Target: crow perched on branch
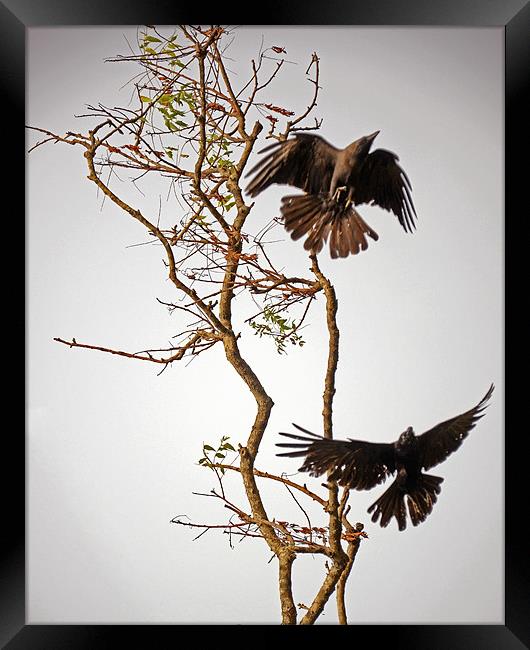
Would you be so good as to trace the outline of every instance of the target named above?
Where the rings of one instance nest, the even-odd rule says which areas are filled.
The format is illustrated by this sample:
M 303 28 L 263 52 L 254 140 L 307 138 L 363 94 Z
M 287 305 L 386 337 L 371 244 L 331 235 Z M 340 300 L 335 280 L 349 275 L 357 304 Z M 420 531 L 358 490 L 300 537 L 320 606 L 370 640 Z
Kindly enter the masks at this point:
M 288 184 L 305 190 L 305 195 L 285 196 L 282 200 L 281 212 L 284 219 L 284 225 L 294 241 L 307 234 L 304 249 L 319 253 L 329 236 L 331 258 L 346 257 L 367 248 L 366 235 L 377 241 L 378 235 L 362 218 L 354 206 L 365 203 L 379 206 L 394 213 L 405 231 L 412 232 L 415 227 L 414 219 L 416 215 L 410 193 L 411 185 L 407 176 L 397 162 L 398 155 L 383 149 L 377 149 L 370 153 L 370 148 L 379 130 L 355 141 L 344 149 L 337 149 L 319 136 L 297 132 L 294 137 L 265 147 L 261 152 L 271 151 L 253 167 L 247 175 L 256 174 L 245 190 L 253 198 L 272 184 Z
M 381 518 L 380 525 L 385 528 L 394 516 L 401 531 L 406 528 L 407 515 L 405 497 L 411 521 L 415 527 L 430 514 L 440 492 L 443 478 L 422 473 L 422 469 L 427 470 L 444 461 L 452 452 L 456 451 L 481 417 L 494 388 L 493 383 L 483 399 L 473 408 L 462 414 L 440 423 L 421 435 L 416 436 L 411 426 L 393 443 L 375 443 L 350 439 L 346 441 L 326 439 L 293 424 L 298 429 L 308 435 L 304 436 L 286 433 L 280 435 L 302 442 L 294 443 L 275 443 L 280 447 L 293 448 L 297 450 L 277 454 L 278 456 L 297 457 L 305 456 L 305 461 L 298 471 L 305 471 L 316 477 L 329 472 L 328 480 L 335 480 L 342 486 L 358 490 L 368 490 L 385 481 L 387 476 L 398 472 L 394 482 L 368 509 L 374 522 Z

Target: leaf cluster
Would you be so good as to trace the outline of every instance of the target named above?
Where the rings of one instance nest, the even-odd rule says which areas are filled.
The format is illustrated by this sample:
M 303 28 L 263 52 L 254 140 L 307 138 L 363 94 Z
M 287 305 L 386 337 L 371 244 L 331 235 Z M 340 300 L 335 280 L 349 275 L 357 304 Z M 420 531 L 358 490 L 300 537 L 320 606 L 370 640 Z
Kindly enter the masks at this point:
M 297 332 L 298 325 L 294 319 L 290 320 L 269 306 L 266 305 L 262 313 L 263 322 L 258 322 L 252 319 L 249 324 L 254 329 L 254 333 L 260 337 L 266 336 L 271 337 L 276 347 L 278 353 L 282 354 L 286 352 L 286 343 L 289 342 L 294 345 L 303 346 L 305 342 Z
M 236 450 L 230 442 L 229 443 L 230 436 L 225 435 L 221 438 L 220 442 L 216 448 L 208 444 L 204 443 L 202 449 L 203 455 L 198 462 L 200 465 L 214 469 L 213 465 L 216 463 L 222 463 L 226 456 L 227 451 L 237 452 Z M 226 470 L 223 468 L 218 468 L 223 476 Z

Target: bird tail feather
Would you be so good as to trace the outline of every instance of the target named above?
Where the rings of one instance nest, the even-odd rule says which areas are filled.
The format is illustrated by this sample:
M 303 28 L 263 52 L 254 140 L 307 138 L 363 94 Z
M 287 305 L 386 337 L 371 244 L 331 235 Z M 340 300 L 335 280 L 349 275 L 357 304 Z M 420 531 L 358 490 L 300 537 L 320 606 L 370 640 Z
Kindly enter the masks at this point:
M 281 212 L 284 219 L 284 225 L 287 231 L 291 233 L 291 239 L 296 240 L 307 234 L 304 246 L 306 250 L 319 253 L 329 238 L 330 253 L 332 258 L 346 257 L 350 254 L 356 254 L 361 250 L 365 250 L 368 246 L 366 235 L 377 242 L 378 234 L 368 225 L 351 204 L 347 206 L 330 198 L 326 195 L 305 195 L 286 196 L 282 200 Z
M 431 512 L 441 490 L 440 485 L 443 481 L 443 478 L 431 475 L 421 474 L 415 481 L 413 486 L 409 484 L 405 473 L 399 473 L 392 484 L 368 509 L 369 513 L 373 511 L 372 520 L 375 524 L 380 517 L 380 525 L 385 528 L 394 516 L 395 517 L 400 531 L 405 530 L 407 519 L 407 508 L 411 520 L 414 526 L 424 521 Z

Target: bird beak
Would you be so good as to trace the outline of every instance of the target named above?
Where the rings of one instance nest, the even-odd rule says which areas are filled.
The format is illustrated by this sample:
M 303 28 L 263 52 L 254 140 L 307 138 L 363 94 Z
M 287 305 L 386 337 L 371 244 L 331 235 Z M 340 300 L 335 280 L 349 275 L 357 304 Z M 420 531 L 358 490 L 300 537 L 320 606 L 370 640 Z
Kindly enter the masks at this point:
M 373 141 L 380 132 L 379 130 L 367 136 L 366 137 L 368 141 L 373 142 Z

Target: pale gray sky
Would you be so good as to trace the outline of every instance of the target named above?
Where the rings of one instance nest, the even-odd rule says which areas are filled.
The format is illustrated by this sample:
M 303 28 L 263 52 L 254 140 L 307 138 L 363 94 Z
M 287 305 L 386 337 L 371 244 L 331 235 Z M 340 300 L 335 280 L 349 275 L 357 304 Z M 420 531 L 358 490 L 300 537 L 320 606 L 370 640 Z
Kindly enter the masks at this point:
M 503 28 L 301 28 L 255 27 L 239 29 L 231 50 L 233 72 L 244 72 L 264 36 L 266 45 L 284 45 L 292 62 L 263 99 L 296 110 L 306 106 L 312 90 L 303 75 L 314 49 L 321 58 L 321 93 L 315 115 L 324 119 L 320 134 L 338 147 L 380 128 L 376 145 L 397 152 L 413 186 L 419 226 L 415 234 L 406 235 L 393 215 L 366 205 L 360 211 L 381 238 L 360 255 L 337 261 L 321 254 L 321 266 L 336 284 L 341 345 L 334 414 L 335 436 L 392 442 L 410 424 L 419 432 L 478 403 L 492 381 L 497 385 L 490 408 L 458 452 L 432 472 L 445 478 L 435 510 L 421 526 L 398 533 L 394 520 L 387 530 L 371 523 L 366 509 L 386 488 L 352 494 L 352 519 L 364 522 L 369 537 L 360 548 L 346 594 L 351 623 L 499 623 L 503 621 L 503 466 Z M 230 550 L 226 536 L 212 532 L 193 542 L 194 532 L 168 523 L 178 513 L 195 520 L 221 524 L 227 515 L 215 501 L 191 495 L 214 487 L 210 473 L 197 465 L 203 441 L 214 442 L 227 433 L 235 443 L 244 441 L 254 415 L 253 401 L 217 346 L 188 365 L 175 365 L 157 378 L 157 366 L 63 346 L 51 340 L 56 336 L 127 350 L 163 347 L 180 326 L 154 298 L 172 298 L 158 247 L 127 247 L 145 239 L 141 227 L 108 202 L 103 205 L 89 180 L 80 150 L 56 144 L 39 148 L 28 158 L 28 355 L 28 623 L 214 623 L 279 622 L 276 567 L 264 542 L 251 539 Z M 73 115 L 83 113 L 87 103 L 122 104 L 129 99 L 130 88 L 121 88 L 135 72 L 129 65 L 105 63 L 104 58 L 128 51 L 125 39 L 134 40 L 134 27 L 108 28 L 30 28 L 28 35 L 28 124 L 60 131 L 81 129 Z M 319 432 L 326 335 L 321 297 L 304 332 L 306 346 L 279 357 L 269 341 L 259 340 L 242 324 L 241 347 L 276 403 L 256 466 L 274 472 L 295 472 L 297 460 L 276 458 L 274 444 L 293 421 Z M 309 603 L 324 573 L 322 558 L 297 558 L 294 570 L 295 602 Z M 293 274 L 307 274 L 308 261 L 300 242 L 293 242 L 278 229 L 284 240 L 273 246 L 276 260 Z M 267 509 L 275 517 L 297 522 L 302 515 L 278 485 L 262 485 Z M 258 197 L 252 216 L 254 233 L 278 213 L 279 200 L 287 188 L 274 187 Z M 158 212 L 159 185 L 146 198 L 129 190 L 128 196 L 149 213 Z M 234 500 L 245 503 L 237 476 L 229 480 Z M 319 622 L 337 621 L 332 598 Z M 163 215 L 178 210 L 162 196 Z M 317 490 L 321 480 L 298 476 Z M 325 523 L 309 505 L 314 525 Z M 250 314 L 243 309 L 235 315 L 240 323 Z

